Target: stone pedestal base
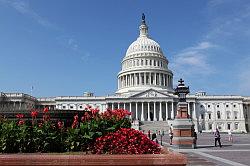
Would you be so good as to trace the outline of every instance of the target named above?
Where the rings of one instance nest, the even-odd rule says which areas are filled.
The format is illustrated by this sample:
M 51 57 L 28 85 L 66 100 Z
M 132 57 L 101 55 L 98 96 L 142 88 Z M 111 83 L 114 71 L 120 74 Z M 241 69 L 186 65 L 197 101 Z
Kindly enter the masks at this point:
M 173 142 L 172 140 L 173 147 L 178 148 L 195 148 L 195 139 L 193 135 L 193 126 L 194 126 L 191 120 L 192 119 L 175 119 L 173 122 Z

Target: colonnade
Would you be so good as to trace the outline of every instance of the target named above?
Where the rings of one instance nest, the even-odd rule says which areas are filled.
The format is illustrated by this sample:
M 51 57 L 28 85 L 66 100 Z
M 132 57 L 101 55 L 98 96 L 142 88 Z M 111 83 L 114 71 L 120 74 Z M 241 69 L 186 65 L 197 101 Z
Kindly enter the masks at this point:
M 161 86 L 172 87 L 172 76 L 168 74 L 162 73 L 144 72 L 140 72 L 142 73 L 134 73 L 123 75 L 118 78 L 118 87 L 121 88 L 133 86 L 150 85 L 156 85 Z
M 132 116 L 131 118 L 135 120 L 136 119 L 142 121 L 165 121 L 169 119 L 174 119 L 176 115 L 176 112 L 177 102 L 169 101 L 136 101 L 134 102 L 117 102 L 109 103 L 108 102 L 107 107 L 112 109 L 118 109 L 122 108 L 132 112 Z M 189 115 L 191 114 L 190 103 L 188 103 L 188 111 Z M 192 113 L 194 117 L 196 115 L 195 111 Z M 195 108 L 194 106 L 191 108 Z

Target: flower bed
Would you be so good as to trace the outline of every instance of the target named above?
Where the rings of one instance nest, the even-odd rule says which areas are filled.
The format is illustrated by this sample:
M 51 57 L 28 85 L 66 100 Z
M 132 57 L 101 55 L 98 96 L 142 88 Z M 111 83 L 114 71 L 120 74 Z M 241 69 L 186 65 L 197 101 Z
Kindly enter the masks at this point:
M 44 118 L 41 122 L 36 117 L 41 113 L 36 110 L 31 110 L 31 121 L 25 120 L 23 114 L 16 114 L 17 121 L 9 121 L 3 118 L 0 122 L 0 154 L 0 161 L 1 165 L 28 165 L 32 164 L 37 165 L 50 165 L 51 163 L 55 165 L 170 165 L 184 165 L 187 163 L 186 158 L 182 155 L 169 152 L 163 152 L 159 145 L 153 141 L 150 140 L 146 135 L 139 131 L 131 129 L 131 124 L 128 116 L 132 114 L 126 110 L 121 109 L 113 110 L 108 110 L 99 114 L 99 110 L 88 107 L 80 114 L 76 114 L 73 119 L 72 123 L 69 127 L 62 121 L 51 121 L 50 116 L 49 109 L 45 108 L 42 113 Z M 81 152 L 81 154 L 74 154 L 74 152 Z M 84 154 L 94 154 L 92 155 L 82 155 Z M 5 154 L 7 153 L 16 153 L 14 154 Z M 129 154 L 137 154 L 135 155 L 127 155 Z

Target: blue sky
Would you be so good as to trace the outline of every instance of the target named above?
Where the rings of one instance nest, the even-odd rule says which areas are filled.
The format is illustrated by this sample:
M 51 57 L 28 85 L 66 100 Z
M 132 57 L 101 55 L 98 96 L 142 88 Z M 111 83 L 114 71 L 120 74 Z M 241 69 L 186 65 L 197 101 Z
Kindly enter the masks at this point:
M 0 91 L 31 93 L 31 86 L 34 86 L 33 95 L 37 97 L 50 96 L 82 95 L 84 91 L 90 91 L 99 96 L 115 93 L 117 86 L 117 81 L 116 77 L 121 68 L 121 61 L 128 47 L 138 37 L 138 27 L 140 23 L 141 13 L 145 13 L 150 36 L 160 44 L 163 51 L 169 62 L 169 68 L 173 71 L 175 83 L 181 76 L 190 87 L 192 93 L 202 90 L 212 95 L 250 95 L 250 1 L 244 0 L 191 0 L 147 1 L 137 0 L 119 1 L 115 0 L 99 1 L 91 0 L 87 1 L 79 0 L 70 1 L 66 0 L 32 0 L 0 0 Z

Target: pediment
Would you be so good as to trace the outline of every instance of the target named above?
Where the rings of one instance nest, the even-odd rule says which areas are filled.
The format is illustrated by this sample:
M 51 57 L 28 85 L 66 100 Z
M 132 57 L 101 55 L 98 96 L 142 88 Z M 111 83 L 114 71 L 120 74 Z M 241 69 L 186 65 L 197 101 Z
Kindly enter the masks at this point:
M 170 96 L 164 93 L 157 91 L 153 89 L 151 89 L 141 92 L 138 93 L 131 96 L 129 97 L 132 98 L 159 98 L 170 97 Z

